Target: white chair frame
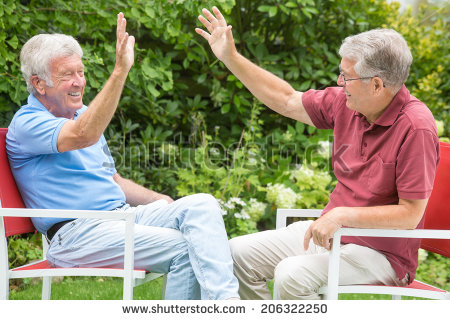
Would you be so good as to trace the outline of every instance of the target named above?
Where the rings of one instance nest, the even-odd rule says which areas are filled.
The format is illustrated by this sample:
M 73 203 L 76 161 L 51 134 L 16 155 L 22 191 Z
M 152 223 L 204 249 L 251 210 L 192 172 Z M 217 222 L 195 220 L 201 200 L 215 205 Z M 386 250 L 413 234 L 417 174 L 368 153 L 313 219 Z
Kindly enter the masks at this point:
M 434 230 L 426 229 L 404 230 L 380 229 L 341 228 L 334 234 L 332 248 L 330 252 L 328 280 L 328 285 L 319 288 L 318 294 L 323 295 L 324 299 L 337 300 L 339 293 L 360 293 L 391 294 L 394 300 L 399 300 L 403 296 L 410 296 L 434 299 L 442 299 L 446 300 L 450 299 L 450 292 L 441 292 L 415 289 L 403 287 L 362 285 L 338 286 L 341 236 L 358 236 L 381 237 L 404 238 L 450 239 L 450 230 Z M 291 217 L 304 218 L 319 218 L 322 210 L 314 209 L 278 209 L 276 219 L 276 229 L 287 226 L 287 218 Z M 274 299 L 279 299 L 278 290 L 274 285 Z
M 123 300 L 133 300 L 133 287 L 163 276 L 163 299 L 164 299 L 166 280 L 166 275 L 158 273 L 147 273 L 143 270 L 134 270 L 134 224 L 135 216 L 134 212 L 118 211 L 64 210 L 1 208 L 0 202 L 0 256 L 3 258 L 0 266 L 0 299 L 5 300 L 9 298 L 9 279 L 35 277 L 43 277 L 42 299 L 46 300 L 50 299 L 51 293 L 51 282 L 53 276 L 98 276 L 123 277 Z M 16 270 L 24 267 L 33 265 L 42 262 L 42 260 L 23 266 L 9 270 L 7 240 L 5 234 L 4 217 L 39 217 L 56 218 L 91 218 L 109 220 L 125 220 L 125 230 L 124 269 L 94 268 L 54 268 L 30 270 Z M 43 247 L 44 261 L 48 247 L 47 240 L 43 237 Z

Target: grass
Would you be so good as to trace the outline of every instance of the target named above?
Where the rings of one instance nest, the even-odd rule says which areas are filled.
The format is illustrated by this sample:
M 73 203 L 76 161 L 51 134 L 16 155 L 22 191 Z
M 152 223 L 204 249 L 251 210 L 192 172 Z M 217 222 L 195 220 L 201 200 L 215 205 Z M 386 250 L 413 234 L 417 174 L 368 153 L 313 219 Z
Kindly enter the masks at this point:
M 79 277 L 75 278 L 67 277 L 61 282 L 52 283 L 52 300 L 121 300 L 123 283 L 122 279 L 116 278 L 92 277 Z M 162 300 L 162 278 L 157 279 L 134 288 L 134 300 Z M 10 292 L 10 300 L 41 300 L 42 281 L 28 283 L 21 288 Z M 360 294 L 340 294 L 338 299 L 345 300 L 390 300 L 392 296 L 388 295 Z M 404 297 L 404 299 L 414 299 L 409 297 Z
M 52 289 L 51 300 L 122 300 L 123 280 L 118 278 L 90 277 L 65 277 L 62 282 L 52 283 Z M 162 300 L 162 278 L 157 279 L 134 288 L 134 300 Z M 25 285 L 22 289 L 10 291 L 10 300 L 41 300 L 42 281 L 34 283 Z

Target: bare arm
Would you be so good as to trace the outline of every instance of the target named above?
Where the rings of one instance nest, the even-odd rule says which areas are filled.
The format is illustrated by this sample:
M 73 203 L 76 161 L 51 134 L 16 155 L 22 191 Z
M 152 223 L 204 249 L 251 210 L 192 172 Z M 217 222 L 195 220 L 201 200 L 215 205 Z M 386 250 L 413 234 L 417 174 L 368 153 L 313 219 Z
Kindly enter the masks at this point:
M 247 88 L 258 100 L 276 112 L 282 115 L 312 126 L 314 126 L 302 103 L 302 92 L 295 91 L 290 84 L 271 73 L 261 68 L 260 68 L 237 52 L 223 61 L 227 67 Z
M 199 19 L 210 33 L 196 27 L 196 32 L 205 38 L 208 42 L 217 58 L 223 62 L 226 66 L 248 89 L 257 99 L 273 110 L 285 116 L 310 125 L 314 125 L 313 124 L 302 103 L 302 93 L 293 89 L 287 82 L 279 78 L 273 74 L 259 67 L 238 53 L 235 46 L 230 25 L 228 26 L 223 16 L 217 8 L 213 7 L 214 15 L 204 8 L 202 12 L 206 17 L 199 16 Z
M 117 32 L 116 55 L 116 62 L 114 70 L 101 91 L 90 104 L 88 109 L 76 120 L 69 120 L 62 127 L 57 140 L 57 147 L 59 152 L 74 150 L 90 146 L 98 141 L 109 123 L 117 107 L 128 73 L 134 62 L 134 47 L 135 39 L 126 32 L 126 21 L 122 13 L 119 13 L 117 17 Z
M 424 214 L 428 199 L 413 200 L 399 199 L 398 205 L 392 205 L 369 207 L 336 207 L 312 223 L 305 235 L 304 242 L 305 249 L 308 248 L 311 237 L 315 244 L 325 247 L 326 249 L 330 249 L 330 241 L 336 231 L 342 226 L 358 228 L 393 229 L 413 229 L 417 227 Z
M 117 172 L 113 177 L 115 182 L 120 186 L 126 197 L 126 202 L 133 206 L 142 205 L 150 203 L 158 200 L 163 199 L 169 202 L 169 203 L 174 202 L 172 198 L 166 195 L 164 195 L 148 189 L 128 179 L 121 177 Z

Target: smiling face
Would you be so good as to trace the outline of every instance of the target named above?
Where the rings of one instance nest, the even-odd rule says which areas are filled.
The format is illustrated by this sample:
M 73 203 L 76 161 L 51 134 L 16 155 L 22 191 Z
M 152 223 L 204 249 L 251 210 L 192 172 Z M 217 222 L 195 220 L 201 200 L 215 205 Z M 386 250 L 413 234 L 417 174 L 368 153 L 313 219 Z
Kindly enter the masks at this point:
M 372 99 L 371 101 L 370 89 L 371 83 L 363 82 L 363 80 L 353 80 L 345 82 L 341 74 L 338 78 L 337 83 L 338 85 L 343 87 L 346 94 L 347 98 L 346 106 L 350 109 L 363 113 L 367 106 L 370 106 Z M 356 62 L 343 58 L 340 65 L 342 72 L 343 76 L 347 79 L 356 79 L 361 77 L 354 71 L 354 66 Z
M 53 60 L 50 65 L 51 78 L 54 86 L 48 86 L 46 82 L 41 79 L 40 90 L 37 88 L 39 94 L 38 98 L 49 111 L 54 115 L 58 117 L 64 117 L 72 120 L 75 112 L 83 106 L 82 99 L 86 83 L 84 76 L 84 67 L 80 57 L 76 54 L 66 57 L 60 57 Z
M 369 123 L 375 122 L 389 105 L 396 93 L 386 87 L 380 77 L 374 75 L 365 81 L 355 72 L 354 67 L 356 62 L 342 57 L 340 68 L 342 73 L 338 76 L 337 84 L 343 88 L 347 98 L 346 105 L 349 109 L 357 111 L 365 116 Z M 345 81 L 344 82 L 344 77 L 349 80 Z

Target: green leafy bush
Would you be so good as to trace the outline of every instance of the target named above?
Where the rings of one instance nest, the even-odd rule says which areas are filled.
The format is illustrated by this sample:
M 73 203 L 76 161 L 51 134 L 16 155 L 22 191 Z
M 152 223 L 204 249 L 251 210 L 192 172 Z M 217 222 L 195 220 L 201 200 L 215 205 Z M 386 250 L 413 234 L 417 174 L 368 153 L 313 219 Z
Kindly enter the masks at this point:
M 9 268 L 12 268 L 23 265 L 31 261 L 35 260 L 42 259 L 42 239 L 41 235 L 37 233 L 25 235 L 19 236 L 13 236 L 8 239 L 8 246 Z
M 450 69 L 450 35 L 448 31 L 448 17 L 450 13 L 448 6 L 444 8 L 437 8 L 421 6 L 418 11 L 417 15 L 413 16 L 411 10 L 398 17 L 390 17 L 385 25 L 398 31 L 404 36 L 411 49 L 414 60 L 410 72 L 410 76 L 406 84 L 412 94 L 427 104 L 436 119 L 441 121 L 440 126 L 440 137 L 450 137 L 450 77 L 447 76 Z
M 419 266 L 416 272 L 416 279 L 438 287 L 450 292 L 450 259 L 440 255 L 420 249 L 419 250 Z

